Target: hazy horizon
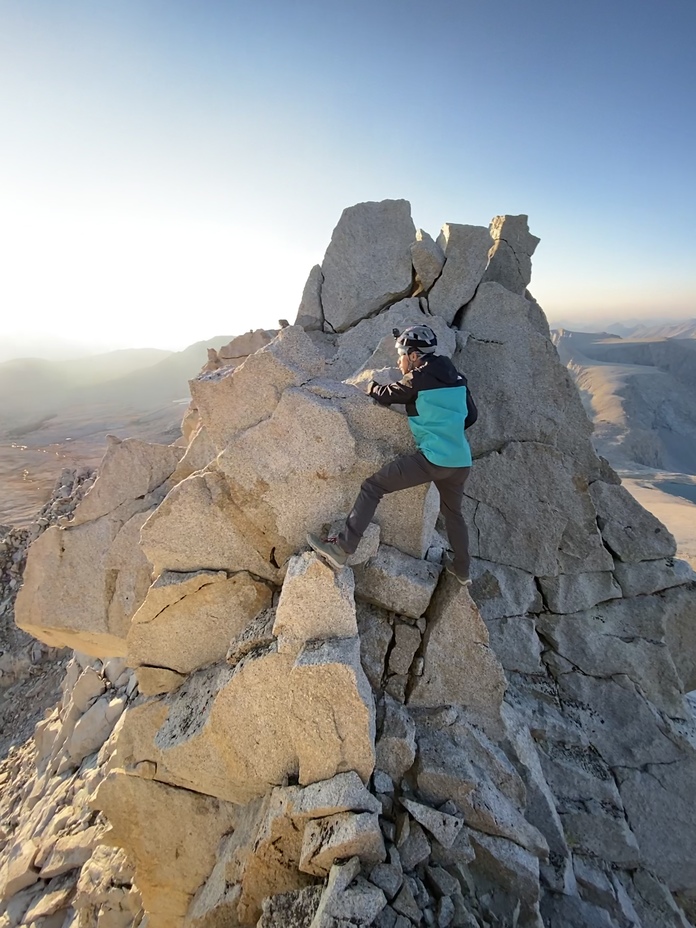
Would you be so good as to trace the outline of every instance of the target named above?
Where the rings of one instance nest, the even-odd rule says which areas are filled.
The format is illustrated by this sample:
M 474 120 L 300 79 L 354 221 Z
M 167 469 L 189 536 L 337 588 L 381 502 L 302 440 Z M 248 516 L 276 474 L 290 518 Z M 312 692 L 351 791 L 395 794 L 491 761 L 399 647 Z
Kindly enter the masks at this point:
M 244 334 L 250 329 L 242 329 L 229 336 L 222 334 L 199 334 L 190 341 L 180 341 L 156 344 L 137 344 L 77 342 L 58 338 L 38 340 L 33 332 L 6 338 L 0 330 L 0 363 L 11 360 L 44 360 L 67 361 L 120 351 L 159 351 L 171 353 L 180 352 L 196 344 Z M 574 331 L 598 332 L 619 325 L 668 325 L 696 319 L 696 313 L 665 317 L 658 315 L 612 317 L 581 319 L 576 318 L 547 316 L 551 328 L 562 328 Z M 278 328 L 275 324 L 264 328 Z
M 311 0 L 255 5 L 184 0 L 123 0 L 118 4 L 95 4 L 85 0 L 8 0 L 0 6 L 1 210 L 0 336 L 34 332 L 93 345 L 179 348 L 216 332 L 276 326 L 279 318 L 293 319 L 309 269 L 321 259 L 343 209 L 357 202 L 399 197 L 411 200 L 414 222 L 435 236 L 445 221 L 487 225 L 496 213 L 529 214 L 530 230 L 542 239 L 533 260 L 532 291 L 552 321 L 557 318 L 595 319 L 696 313 L 692 223 L 696 129 L 687 117 L 696 67 L 690 44 L 696 22 L 696 7 L 684 0 L 663 7 L 641 0 L 625 10 L 593 0 L 577 8 L 539 0 L 522 5 L 502 0 L 493 18 L 486 7 L 435 0 L 426 8 L 412 0 L 320 6 Z

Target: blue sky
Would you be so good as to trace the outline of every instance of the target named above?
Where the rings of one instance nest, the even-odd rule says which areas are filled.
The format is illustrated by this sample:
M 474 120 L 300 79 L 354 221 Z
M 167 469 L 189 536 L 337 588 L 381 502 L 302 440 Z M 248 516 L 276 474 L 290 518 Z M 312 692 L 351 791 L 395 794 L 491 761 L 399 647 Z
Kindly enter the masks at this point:
M 539 237 L 531 289 L 553 321 L 696 315 L 693 214 L 696 203 L 695 53 L 696 5 L 690 0 L 559 3 L 555 0 L 486 4 L 467 0 L 243 3 L 202 0 L 0 0 L 0 219 L 2 336 L 31 329 L 111 345 L 181 347 L 198 339 L 292 319 L 310 266 L 320 260 L 343 207 L 362 200 L 404 197 L 411 201 L 415 223 L 434 234 L 445 221 L 486 224 L 495 213 L 527 213 Z

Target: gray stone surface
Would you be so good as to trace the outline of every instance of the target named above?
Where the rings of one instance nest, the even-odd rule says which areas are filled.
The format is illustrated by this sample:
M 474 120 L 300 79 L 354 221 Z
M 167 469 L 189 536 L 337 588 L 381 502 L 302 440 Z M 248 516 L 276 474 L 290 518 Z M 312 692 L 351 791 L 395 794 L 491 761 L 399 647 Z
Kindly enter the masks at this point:
M 336 861 L 357 856 L 362 862 L 375 864 L 385 860 L 386 853 L 377 814 L 343 812 L 326 818 L 309 820 L 304 831 L 299 870 L 317 876 L 325 876 Z
M 500 618 L 487 619 L 486 624 L 489 635 L 489 645 L 506 671 L 530 674 L 539 674 L 545 672 L 540 658 L 542 646 L 536 631 L 534 617 L 519 615 Z
M 544 598 L 545 603 L 550 611 L 561 615 L 587 609 L 599 603 L 622 597 L 621 588 L 610 571 L 588 572 L 559 574 L 553 577 L 540 577 L 539 582 Z
M 396 621 L 394 627 L 394 645 L 389 656 L 388 668 L 390 673 L 407 675 L 416 652 L 420 646 L 421 634 L 416 626 L 405 622 Z
M 398 783 L 413 764 L 416 754 L 415 725 L 407 709 L 385 694 L 385 706 L 381 729 L 376 746 L 376 767 L 390 775 L 391 779 Z
M 511 893 L 527 906 L 535 904 L 539 897 L 539 863 L 538 858 L 518 845 L 501 837 L 496 837 L 469 829 L 469 836 L 476 855 L 472 868 L 475 873 L 479 872 L 496 885 Z
M 424 291 L 429 291 L 441 272 L 445 262 L 445 255 L 440 245 L 424 230 L 418 229 L 416 233 L 416 239 L 411 246 L 411 257 L 417 281 L 421 284 Z
M 673 764 L 660 763 L 648 764 L 642 769 L 622 769 L 619 774 L 619 789 L 630 826 L 638 839 L 641 862 L 645 868 L 663 880 L 672 891 L 693 892 L 696 863 L 696 846 L 692 838 L 696 830 L 696 811 L 693 801 L 693 785 L 696 779 L 696 755 L 692 749 Z
M 381 544 L 375 557 L 355 569 L 356 595 L 366 600 L 396 613 L 414 618 L 418 618 L 425 613 L 436 586 L 442 568 L 433 563 L 412 557 L 395 548 Z
M 429 309 L 432 314 L 442 318 L 451 326 L 458 310 L 470 301 L 483 275 L 488 259 L 488 252 L 492 243 L 489 231 L 485 227 L 448 223 L 443 226 L 437 242 L 445 254 L 445 263 L 440 276 L 430 291 L 428 297 Z
M 495 732 L 500 724 L 500 707 L 505 687 L 505 680 L 502 668 L 489 646 L 487 629 L 467 591 L 455 579 L 448 576 L 440 585 L 427 614 L 427 624 L 423 646 L 424 667 L 422 676 L 416 678 L 408 702 L 412 706 L 433 707 L 444 705 L 463 705 L 485 730 Z
M 370 871 L 370 881 L 384 892 L 388 900 L 393 899 L 399 890 L 403 882 L 403 872 L 401 868 L 389 863 L 379 863 Z
M 411 799 L 402 797 L 400 801 L 414 819 L 420 824 L 445 848 L 451 848 L 464 824 L 463 818 L 442 812 Z
M 393 630 L 389 620 L 389 613 L 385 610 L 371 604 L 358 600 L 356 604 L 356 614 L 360 640 L 360 652 L 362 665 L 366 675 L 373 689 L 377 691 L 381 689 L 385 669 L 386 657 L 393 635 Z
M 676 544 L 674 538 L 660 521 L 640 505 L 623 486 L 612 485 L 596 480 L 589 488 L 597 513 L 597 519 L 604 541 L 619 560 L 625 562 L 635 562 L 675 556 L 676 552 Z
M 478 780 L 478 776 L 466 754 L 447 732 L 432 732 L 418 739 L 418 752 L 415 768 L 416 780 L 419 794 L 427 801 L 436 805 L 451 799 L 459 809 L 468 795 L 475 787 Z
M 267 418 L 273 413 L 284 390 L 291 386 L 298 386 L 321 373 L 325 362 L 311 340 L 300 326 L 290 326 L 282 329 L 272 341 L 249 357 L 239 366 L 202 374 L 190 381 L 191 395 L 197 407 L 203 424 L 218 451 L 224 450 L 236 435 Z
M 357 635 L 357 627 L 354 596 L 354 583 L 351 569 L 335 572 L 312 552 L 306 552 L 290 559 L 285 576 L 277 609 L 273 633 L 277 637 L 304 640 L 340 637 L 349 638 Z
M 307 331 L 316 330 L 321 330 L 323 325 L 323 312 L 321 300 L 321 293 L 323 281 L 323 274 L 320 265 L 315 265 L 311 270 L 304 288 L 295 323 Z
M 330 779 L 314 783 L 304 787 L 287 787 L 274 790 L 282 799 L 286 813 L 297 821 L 326 817 L 343 812 L 368 812 L 377 813 L 381 811 L 381 806 L 377 798 L 371 794 L 356 772 L 352 770 L 338 774 Z
M 557 811 L 555 795 L 545 777 L 540 758 L 540 752 L 529 730 L 510 706 L 506 706 L 504 712 L 509 738 L 518 759 L 518 764 L 526 789 L 525 818 L 544 835 L 549 847 L 549 860 L 540 862 L 541 873 L 546 885 L 559 892 L 571 894 L 577 890 L 571 855 L 565 836 L 563 825 Z
M 673 662 L 670 650 L 664 642 L 664 599 L 656 597 L 642 597 L 634 600 L 621 599 L 600 604 L 592 609 L 564 616 L 541 615 L 537 620 L 537 629 L 553 646 L 556 652 L 569 661 L 578 670 L 594 677 L 614 678 L 622 674 L 630 678 L 655 705 L 672 716 L 683 715 L 681 684 Z
M 582 405 L 576 386 L 549 339 L 548 326 L 535 304 L 495 283 L 482 283 L 464 313 L 454 362 L 468 377 L 474 396 L 486 397 L 486 412 L 468 433 L 475 458 L 492 450 L 498 450 L 511 441 L 537 441 L 551 446 L 575 459 L 586 473 L 598 473 L 599 463 L 591 444 L 592 425 Z
M 409 820 L 408 830 L 402 834 L 398 849 L 403 869 L 408 872 L 412 871 L 430 857 L 432 850 L 431 843 L 422 827 L 417 823 Z
M 696 689 L 696 622 L 694 618 L 694 597 L 696 593 L 696 585 L 692 584 L 659 594 L 658 600 L 662 604 L 665 630 L 665 640 L 680 678 L 683 691 L 688 693 Z
M 511 442 L 500 451 L 489 454 L 477 461 L 465 486 L 464 511 L 470 533 L 470 551 L 473 556 L 519 568 L 537 576 L 553 576 L 560 572 L 613 570 L 613 559 L 603 544 L 597 526 L 595 510 L 582 477 L 577 474 L 573 461 L 550 446 L 534 442 Z
M 490 253 L 488 266 L 483 277 L 483 281 L 495 281 L 514 293 L 524 294 L 531 280 L 531 258 L 540 240 L 529 232 L 527 215 L 501 215 L 493 218 L 490 224 L 490 232 L 493 243 Z
M 359 321 L 407 295 L 412 287 L 412 270 L 410 248 L 415 236 L 415 227 L 411 218 L 410 204 L 405 200 L 386 200 L 379 202 L 365 202 L 345 209 L 334 231 L 322 263 L 323 276 L 322 301 L 325 322 L 336 332 L 344 331 Z
M 632 597 L 649 594 L 684 584 L 696 582 L 696 573 L 687 561 L 670 557 L 660 559 L 640 562 L 636 564 L 615 560 L 614 575 L 625 597 Z
M 533 574 L 516 568 L 484 560 L 475 557 L 471 559 L 470 575 L 472 579 L 471 595 L 478 607 L 482 617 L 486 622 L 506 616 L 521 616 L 529 612 L 541 612 L 543 607 L 541 596 L 537 588 Z

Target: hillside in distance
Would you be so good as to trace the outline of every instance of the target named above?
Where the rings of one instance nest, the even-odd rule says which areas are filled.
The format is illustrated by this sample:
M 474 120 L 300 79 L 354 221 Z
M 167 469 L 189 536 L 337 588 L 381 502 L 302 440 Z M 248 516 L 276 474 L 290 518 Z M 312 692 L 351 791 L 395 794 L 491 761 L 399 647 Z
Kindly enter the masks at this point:
M 188 401 L 188 380 L 196 375 L 207 359 L 207 347 L 217 347 L 230 341 L 231 335 L 223 335 L 193 344 L 181 352 L 146 349 L 123 350 L 66 361 L 49 361 L 42 359 L 14 359 L 0 364 L 0 523 L 25 524 L 46 499 L 63 467 L 99 464 L 105 449 L 107 435 L 128 436 L 169 444 L 180 436 L 180 423 Z
M 696 558 L 696 338 L 654 336 L 621 338 L 609 333 L 583 333 L 559 329 L 551 333 L 560 357 L 571 373 L 579 389 L 584 406 L 593 422 L 595 447 L 621 475 L 624 483 L 637 499 L 659 517 L 680 540 L 682 555 Z

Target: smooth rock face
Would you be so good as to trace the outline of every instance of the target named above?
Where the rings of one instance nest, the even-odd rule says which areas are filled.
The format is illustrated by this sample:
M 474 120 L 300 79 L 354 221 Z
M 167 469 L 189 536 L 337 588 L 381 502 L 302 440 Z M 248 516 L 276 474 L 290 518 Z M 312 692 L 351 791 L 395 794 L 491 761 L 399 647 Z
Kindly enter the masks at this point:
M 277 330 L 254 329 L 233 338 L 228 344 L 221 347 L 218 352 L 219 356 L 223 359 L 232 361 L 244 359 L 254 353 L 261 349 L 271 341 L 277 333 Z
M 534 618 L 527 616 L 515 616 L 489 619 L 485 620 L 489 635 L 489 645 L 506 671 L 510 671 L 529 674 L 542 674 L 544 670 L 540 658 L 542 647 L 536 631 Z
M 224 574 L 151 616 L 146 600 L 134 618 L 127 639 L 128 649 L 127 658 L 130 666 L 150 665 L 175 671 L 180 674 L 187 674 L 201 667 L 224 659 L 230 643 L 258 613 L 270 603 L 271 594 L 267 586 L 253 579 L 248 573 L 240 572 L 228 579 Z
M 371 401 L 356 388 L 315 380 L 309 389 L 287 389 L 271 418 L 239 436 L 217 459 L 215 467 L 223 474 L 236 508 L 229 516 L 246 527 L 247 536 L 279 564 L 305 546 L 307 532 L 321 534 L 323 526 L 348 515 L 363 481 L 399 453 L 413 447 L 405 418 Z M 427 485 L 390 495 L 379 505 L 375 520 L 380 526 L 382 540 L 418 557 L 427 549 L 437 514 L 434 495 Z M 413 530 L 414 513 L 421 512 L 423 519 L 421 534 Z M 269 574 L 249 567 L 254 573 Z
M 166 481 L 176 468 L 183 450 L 174 446 L 157 445 L 134 439 L 127 439 L 109 446 L 100 464 L 97 479 L 83 501 L 77 507 L 71 524 L 76 526 L 99 518 L 115 511 L 119 506 L 149 494 Z
M 308 640 L 335 637 L 356 637 L 357 630 L 352 572 L 348 568 L 336 573 L 314 554 L 308 552 L 290 559 L 278 604 L 273 633 L 276 637 L 284 636 L 290 639 Z
M 307 642 L 298 653 L 279 653 L 274 645 L 256 648 L 231 668 L 220 664 L 191 674 L 183 685 L 164 700 L 153 700 L 127 714 L 119 735 L 118 762 L 130 768 L 145 760 L 156 762 L 158 780 L 240 803 L 249 802 L 282 783 L 288 775 L 298 776 L 301 785 L 323 780 L 352 769 L 366 782 L 374 768 L 374 703 L 360 664 L 357 638 Z M 229 739 L 229 718 L 235 718 L 235 739 Z
M 238 813 L 235 807 L 211 797 L 184 790 L 178 790 L 163 784 L 115 771 L 109 774 L 99 787 L 94 800 L 95 806 L 107 815 L 112 825 L 108 843 L 124 848 L 135 863 L 138 883 L 146 908 L 152 917 L 163 926 L 185 915 L 193 895 L 212 869 L 219 839 L 235 825 Z M 147 828 L 140 827 L 143 820 L 148 822 Z
M 513 567 L 506 566 L 477 558 L 471 558 L 470 575 L 472 579 L 471 595 L 487 625 L 490 620 L 510 616 L 521 616 L 528 612 L 538 612 L 542 610 L 543 604 L 533 575 Z
M 175 690 L 185 682 L 185 676 L 164 668 L 159 667 L 139 666 L 136 672 L 136 676 L 140 693 L 146 696 L 155 696 L 164 694 Z
M 333 331 L 341 332 L 368 316 L 407 295 L 412 287 L 412 270 L 410 248 L 415 236 L 415 227 L 411 218 L 410 205 L 406 200 L 386 200 L 379 202 L 367 202 L 345 209 L 334 231 L 322 264 L 323 275 L 322 300 L 325 322 Z
M 681 684 L 669 649 L 664 642 L 664 602 L 646 597 L 632 600 L 622 599 L 604 603 L 587 611 L 561 616 L 538 616 L 537 626 L 543 637 L 553 643 L 556 653 L 567 659 L 582 672 L 598 677 L 610 678 L 618 674 L 626 674 L 635 682 L 652 702 L 668 714 L 677 717 L 683 714 Z
M 394 612 L 417 619 L 425 612 L 435 589 L 441 569 L 438 565 L 411 557 L 396 549 L 382 543 L 375 557 L 369 559 L 365 564 L 358 567 L 355 572 L 356 592 L 363 599 Z
M 416 233 L 416 240 L 411 246 L 411 256 L 416 277 L 425 292 L 429 291 L 439 276 L 445 263 L 445 255 L 439 244 L 435 242 L 429 234 L 420 228 Z
M 560 574 L 554 577 L 540 577 L 539 582 L 548 608 L 554 613 L 563 614 L 589 608 L 595 604 L 619 597 L 623 594 L 610 571 L 602 571 L 573 574 Z
M 206 468 L 217 455 L 217 450 L 207 430 L 203 425 L 199 425 L 192 435 L 185 452 L 171 478 L 171 483 L 175 485 L 192 474 Z
M 493 218 L 490 225 L 490 232 L 493 243 L 489 255 L 489 264 L 483 277 L 484 281 L 495 281 L 514 293 L 524 294 L 531 280 L 531 258 L 540 240 L 529 232 L 527 215 L 501 215 Z
M 117 518 L 105 517 L 69 529 L 49 528 L 32 546 L 24 576 L 24 585 L 17 598 L 15 614 L 16 625 L 48 644 L 58 647 L 68 646 L 98 656 L 126 656 L 125 640 L 131 617 L 140 604 L 150 584 L 150 569 L 147 559 L 137 545 L 137 534 L 143 518 L 134 517 L 124 526 Z M 123 530 L 131 543 L 118 546 L 118 536 Z M 68 585 L 63 581 L 68 575 L 72 578 Z
M 201 375 L 190 382 L 192 398 L 198 409 L 204 426 L 218 451 L 222 451 L 236 435 L 270 416 L 277 405 L 281 395 L 287 387 L 300 385 L 320 373 L 323 367 L 323 359 L 301 326 L 291 326 L 280 330 L 279 334 L 268 345 L 251 355 L 238 367 Z
M 385 711 L 380 734 L 376 747 L 376 764 L 378 769 L 389 775 L 394 782 L 400 782 L 405 773 L 412 767 L 416 756 L 416 729 L 415 724 L 407 710 L 389 696 L 385 696 Z
M 693 619 L 693 598 L 696 591 L 696 586 L 692 583 L 687 586 L 661 594 L 658 600 L 662 605 L 665 631 L 665 640 L 681 680 L 683 692 L 689 693 L 696 689 L 696 623 Z
M 246 526 L 224 480 L 218 473 L 206 473 L 193 475 L 177 485 L 143 526 L 141 533 L 141 542 L 143 550 L 154 566 L 156 575 L 163 571 L 190 572 L 205 570 L 234 572 L 246 570 L 271 580 L 277 578 L 277 569 L 271 561 L 272 549 L 257 532 L 250 539 L 245 533 Z
M 484 401 L 486 412 L 467 433 L 475 459 L 488 451 L 499 450 L 512 441 L 535 441 L 552 446 L 574 459 L 585 472 L 593 473 L 599 466 L 591 441 L 592 426 L 585 412 L 576 387 L 549 338 L 546 324 L 541 325 L 534 304 L 522 296 L 511 293 L 498 283 L 481 283 L 473 300 L 467 305 L 462 318 L 457 351 L 453 359 L 454 365 L 467 376 L 474 396 Z
M 424 667 L 422 676 L 417 677 L 408 700 L 409 705 L 427 707 L 446 705 L 457 705 L 465 707 L 472 718 L 477 719 L 485 730 L 495 732 L 500 724 L 500 708 L 505 688 L 505 680 L 502 668 L 488 645 L 488 632 L 473 601 L 456 580 L 448 578 L 439 588 L 428 611 L 423 653 Z
M 597 511 L 597 518 L 604 541 L 619 560 L 630 563 L 667 557 L 673 557 L 676 553 L 676 544 L 674 538 L 660 521 L 640 505 L 624 487 L 609 484 L 596 480 L 590 487 L 590 493 Z
M 373 690 L 378 691 L 382 689 L 382 681 L 385 671 L 386 658 L 393 634 L 388 612 L 370 604 L 360 601 L 356 602 L 356 615 L 360 639 L 361 662 L 366 675 Z
M 321 330 L 323 326 L 323 312 L 321 298 L 321 293 L 323 282 L 323 273 L 320 265 L 315 265 L 311 270 L 305 285 L 294 325 L 300 326 L 306 331 Z
M 451 325 L 459 309 L 469 302 L 482 278 L 488 259 L 488 253 L 491 246 L 491 237 L 487 228 L 483 227 L 449 223 L 444 225 L 437 241 L 446 258 L 442 273 L 429 292 L 428 301 L 430 312 L 434 315 L 442 318 Z
M 469 529 L 471 554 L 486 560 L 519 568 L 537 576 L 554 576 L 559 573 L 611 570 L 614 562 L 599 533 L 594 506 L 582 478 L 576 477 L 573 461 L 547 445 L 533 442 L 516 442 L 506 445 L 500 453 L 492 453 L 477 461 L 465 486 L 464 511 Z
M 615 561 L 614 574 L 616 580 L 621 588 L 623 596 L 630 597 L 649 594 L 684 584 L 691 583 L 696 580 L 696 573 L 687 561 L 671 558 L 645 561 L 636 564 L 624 563 L 620 561 Z

